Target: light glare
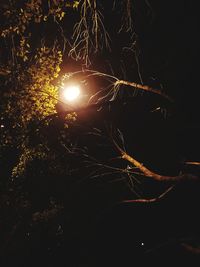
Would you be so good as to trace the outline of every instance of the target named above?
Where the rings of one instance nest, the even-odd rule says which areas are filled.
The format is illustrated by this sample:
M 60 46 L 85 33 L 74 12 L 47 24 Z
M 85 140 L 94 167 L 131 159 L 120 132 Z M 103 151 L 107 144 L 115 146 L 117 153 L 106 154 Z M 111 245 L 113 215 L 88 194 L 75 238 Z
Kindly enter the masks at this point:
M 80 94 L 80 90 L 79 86 L 69 86 L 65 88 L 64 89 L 63 94 L 64 98 L 68 101 L 74 101 L 78 98 Z

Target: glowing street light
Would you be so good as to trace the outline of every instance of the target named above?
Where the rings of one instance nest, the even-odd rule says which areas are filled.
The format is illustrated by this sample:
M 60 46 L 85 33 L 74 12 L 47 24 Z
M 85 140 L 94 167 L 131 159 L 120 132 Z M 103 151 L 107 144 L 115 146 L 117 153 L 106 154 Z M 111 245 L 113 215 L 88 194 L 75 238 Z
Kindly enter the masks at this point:
M 65 83 L 63 82 L 60 87 L 59 94 L 59 100 L 57 104 L 56 105 L 56 109 L 57 113 L 59 113 L 65 111 L 73 110 L 80 107 L 84 102 L 82 103 L 83 94 L 82 94 L 80 85 L 77 83 Z
M 80 87 L 77 85 L 69 85 L 64 87 L 63 86 L 63 90 L 62 92 L 63 98 L 67 101 L 71 102 L 76 101 L 79 99 L 81 91 L 80 92 Z

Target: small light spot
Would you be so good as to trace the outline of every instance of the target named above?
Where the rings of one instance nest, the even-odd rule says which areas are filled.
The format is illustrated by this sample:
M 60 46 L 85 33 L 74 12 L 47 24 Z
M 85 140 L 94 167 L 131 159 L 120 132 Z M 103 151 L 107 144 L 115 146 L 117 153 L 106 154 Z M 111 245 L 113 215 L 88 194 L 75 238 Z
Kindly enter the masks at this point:
M 2 124 L 0 126 L 2 128 L 6 127 Z
M 142 241 L 141 246 L 144 246 L 144 243 Z
M 30 238 L 30 233 L 28 231 L 26 234 L 26 238 Z

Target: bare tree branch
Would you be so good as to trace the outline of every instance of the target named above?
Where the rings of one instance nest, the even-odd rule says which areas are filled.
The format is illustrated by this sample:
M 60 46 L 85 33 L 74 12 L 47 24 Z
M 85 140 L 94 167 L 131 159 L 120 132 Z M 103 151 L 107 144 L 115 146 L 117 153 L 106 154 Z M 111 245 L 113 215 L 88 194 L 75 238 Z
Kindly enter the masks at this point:
M 188 162 L 184 162 L 184 164 L 189 165 L 193 165 L 200 166 L 200 162 L 192 161 L 190 162 L 189 160 Z
M 146 91 L 151 92 L 155 94 L 157 94 L 165 98 L 171 102 L 174 102 L 174 100 L 163 92 L 162 92 L 159 90 L 153 88 L 146 85 L 139 84 L 134 82 L 130 82 L 122 80 L 118 80 L 115 82 L 115 86 L 124 85 L 130 86 L 136 88 L 136 89 L 140 89 Z
M 113 138 L 113 142 L 115 146 L 120 153 L 122 158 L 123 159 L 129 162 L 139 169 L 142 173 L 144 176 L 152 178 L 155 180 L 163 182 L 165 181 L 170 182 L 176 182 L 184 180 L 197 180 L 200 178 L 196 176 L 191 174 L 184 174 L 176 176 L 167 176 L 158 174 L 152 171 L 146 167 L 141 163 L 128 154 L 123 150 L 121 149 L 114 139 Z

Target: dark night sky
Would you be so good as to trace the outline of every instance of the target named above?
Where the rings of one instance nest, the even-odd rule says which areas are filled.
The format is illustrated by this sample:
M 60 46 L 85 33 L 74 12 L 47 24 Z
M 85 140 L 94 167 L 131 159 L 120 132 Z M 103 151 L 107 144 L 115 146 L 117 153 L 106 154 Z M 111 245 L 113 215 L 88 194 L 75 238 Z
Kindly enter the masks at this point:
M 175 99 L 172 118 L 164 121 L 152 116 L 147 116 L 141 112 L 146 104 L 145 96 L 136 108 L 138 112 L 136 117 L 134 111 L 130 112 L 128 117 L 123 116 L 127 110 L 120 111 L 123 115 L 117 117 L 121 121 L 127 143 L 127 147 L 131 147 L 134 154 L 140 159 L 144 160 L 146 164 L 155 170 L 167 173 L 177 171 L 178 160 L 199 160 L 199 136 L 200 132 L 199 115 L 199 100 L 198 96 L 199 78 L 199 59 L 198 14 L 197 1 L 150 1 L 153 11 L 152 16 L 146 14 L 146 9 L 140 1 L 135 2 L 135 29 L 138 35 L 139 44 L 141 51 L 140 55 L 141 71 L 147 84 L 152 82 L 151 77 L 157 78 L 158 83 L 162 83 L 167 93 Z M 195 209 L 198 209 L 198 200 L 194 194 L 198 194 L 198 189 L 194 190 L 192 185 L 184 185 L 169 196 L 169 201 L 150 207 L 137 207 L 129 205 L 120 206 L 115 208 L 104 218 L 103 223 L 99 247 L 107 245 L 103 251 L 109 254 L 109 258 L 112 262 L 112 256 L 121 254 L 116 260 L 134 260 L 131 256 L 131 246 L 127 245 L 133 241 L 136 251 L 143 240 L 147 246 L 152 242 L 178 236 L 182 233 L 188 234 L 191 228 L 198 226 Z M 181 250 L 169 250 L 164 247 L 165 253 L 161 248 L 160 258 L 152 262 L 163 264 L 163 259 L 167 261 L 167 253 L 171 253 L 168 258 L 169 264 L 173 264 L 177 255 L 177 263 L 184 262 L 191 267 L 193 263 L 188 255 L 181 260 Z M 119 39 L 115 37 L 114 41 L 116 45 L 110 56 L 111 62 L 118 64 L 119 55 L 117 43 L 125 43 L 126 37 Z M 135 77 L 130 70 L 127 75 L 129 80 L 134 81 Z M 123 58 L 124 62 L 129 66 L 130 59 Z M 185 199 L 185 194 L 190 198 L 191 202 Z M 113 20 L 109 23 L 113 28 Z
M 144 1 L 135 1 L 135 9 L 134 26 L 139 40 L 141 72 L 145 83 L 155 86 L 161 83 L 168 94 L 176 100 L 172 110 L 172 116 L 165 120 L 158 115 L 146 113 L 147 101 L 154 99 L 145 96 L 120 109 L 114 109 L 113 114 L 115 121 L 123 132 L 128 150 L 137 158 L 156 171 L 167 174 L 176 174 L 182 160 L 199 160 L 199 141 L 200 127 L 199 123 L 198 70 L 199 45 L 198 34 L 198 14 L 197 1 L 149 1 L 152 6 L 153 13 L 148 14 Z M 105 262 L 105 256 L 109 258 L 111 267 L 115 258 L 115 265 L 121 261 L 121 266 L 128 266 L 141 256 L 141 245 L 144 240 L 145 247 L 150 247 L 170 239 L 175 239 L 183 234 L 190 235 L 190 230 L 198 229 L 198 220 L 196 214 L 198 207 L 198 187 L 194 189 L 193 185 L 185 184 L 170 194 L 166 201 L 159 204 L 139 207 L 131 204 L 117 205 L 102 216 L 98 224 L 94 250 L 103 266 Z M 119 44 L 125 44 L 128 39 L 126 35 L 120 34 L 116 36 L 113 34 L 114 47 L 111 53 L 106 53 L 115 71 L 120 73 L 119 62 L 123 61 L 127 69 L 127 80 L 137 81 L 138 78 L 131 63 L 132 58 L 123 56 L 119 51 Z M 181 264 L 185 261 L 188 266 L 193 266 L 188 255 L 182 258 L 182 250 L 165 247 L 146 259 L 152 260 L 152 264 L 163 264 L 163 259 L 168 262 L 171 267 L 175 262 L 175 258 L 178 258 L 177 263 Z M 106 21 L 110 21 L 110 28 L 115 30 L 119 17 L 115 15 L 105 17 Z M 97 193 L 92 193 L 92 200 L 102 199 L 101 191 Z M 108 198 L 112 185 L 104 191 L 103 198 Z M 87 204 L 91 211 L 94 205 L 90 203 L 89 195 Z M 146 183 L 147 191 L 152 189 L 151 185 Z M 156 78 L 156 82 L 152 81 L 152 77 Z M 136 251 L 132 257 L 132 250 Z
M 136 1 L 133 4 L 134 17 L 133 15 L 133 27 L 138 37 L 140 70 L 144 83 L 157 88 L 161 82 L 166 93 L 174 98 L 175 102 L 172 106 L 172 116 L 169 120 L 164 122 L 158 118 L 142 117 L 142 110 L 147 105 L 145 97 L 141 101 L 141 110 L 138 108 L 136 112 L 130 103 L 130 114 L 127 119 L 125 113 L 128 109 L 121 113 L 121 119 L 126 125 L 124 128 L 124 134 L 129 133 L 128 140 L 135 136 L 138 142 L 132 151 L 140 151 L 138 156 L 146 154 L 146 159 L 155 157 L 154 168 L 159 160 L 157 154 L 165 154 L 162 160 L 166 162 L 168 158 L 179 160 L 199 158 L 199 145 L 198 138 L 200 131 L 199 117 L 198 78 L 199 47 L 198 28 L 198 1 L 148 1 L 151 5 L 151 9 L 147 8 L 146 1 Z M 104 17 L 110 26 L 113 46 L 111 53 L 106 54 L 116 73 L 122 74 L 119 63 L 123 62 L 126 70 L 126 80 L 139 82 L 136 72 L 134 60 L 132 55 L 126 53 L 122 54 L 118 47 L 121 45 L 127 46 L 129 41 L 127 35 L 123 33 L 116 35 L 111 32 L 116 30 L 121 17 L 114 12 L 112 17 L 107 9 L 108 15 Z M 116 117 L 120 120 L 120 115 Z M 134 119 L 130 122 L 130 118 Z
M 143 34 L 144 38 L 143 45 L 146 51 L 146 58 L 144 54 L 144 58 L 145 64 L 147 61 L 148 67 L 152 72 L 152 73 L 156 71 L 163 82 L 166 83 L 167 89 L 171 95 L 174 95 L 176 99 L 184 104 L 185 108 L 188 106 L 192 108 L 192 112 L 194 112 L 198 105 L 198 102 L 194 102 L 197 96 L 198 72 L 198 58 L 199 54 L 198 49 L 199 45 L 198 30 L 198 26 L 197 1 L 175 1 L 171 4 L 168 2 L 152 1 L 152 7 L 154 2 L 156 3 L 155 8 L 155 19 L 149 32 L 148 30 Z

